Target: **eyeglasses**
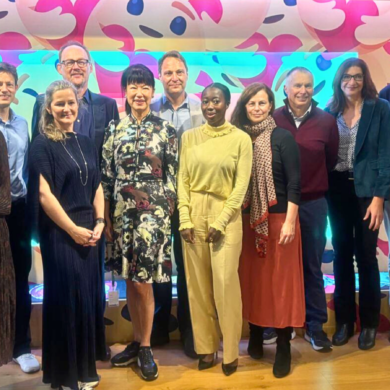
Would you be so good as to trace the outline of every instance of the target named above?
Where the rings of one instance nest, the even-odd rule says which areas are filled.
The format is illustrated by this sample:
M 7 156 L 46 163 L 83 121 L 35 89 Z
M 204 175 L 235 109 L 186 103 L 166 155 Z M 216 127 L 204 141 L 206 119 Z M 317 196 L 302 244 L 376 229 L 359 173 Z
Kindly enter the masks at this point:
M 90 61 L 88 60 L 76 60 L 78 61 L 72 60 L 65 60 L 67 61 L 62 61 L 61 64 L 65 66 L 65 67 L 70 69 L 71 68 L 73 67 L 76 62 L 78 66 L 80 68 L 85 68 Z
M 352 75 L 348 74 L 344 74 L 342 77 L 342 81 L 344 82 L 348 82 L 353 78 L 356 82 L 360 82 L 363 81 L 363 74 L 358 74 Z

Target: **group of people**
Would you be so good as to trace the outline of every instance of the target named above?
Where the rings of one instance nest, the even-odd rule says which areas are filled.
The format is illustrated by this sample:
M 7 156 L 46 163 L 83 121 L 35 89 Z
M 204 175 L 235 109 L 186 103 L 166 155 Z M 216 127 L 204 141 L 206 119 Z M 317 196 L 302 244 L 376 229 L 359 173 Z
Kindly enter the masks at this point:
M 140 64 L 130 65 L 122 74 L 121 85 L 125 100 L 126 114 L 121 120 L 114 100 L 88 90 L 88 79 L 94 67 L 87 47 L 70 41 L 60 49 L 57 69 L 63 79 L 52 83 L 34 105 L 31 147 L 26 121 L 9 108 L 17 90 L 16 68 L 0 62 L 0 278 L 0 315 L 1 365 L 13 358 L 26 373 L 41 369 L 30 349 L 29 320 L 31 307 L 27 279 L 31 264 L 30 238 L 35 236 L 40 245 L 44 267 L 43 337 L 42 358 L 43 382 L 56 389 L 90 389 L 100 384 L 95 360 L 111 360 L 112 366 L 123 367 L 137 362 L 141 377 L 150 382 L 159 376 L 151 347 L 168 343 L 172 293 L 171 246 L 177 267 L 178 323 L 185 355 L 198 359 L 199 371 L 216 365 L 221 333 L 223 340 L 223 373 L 228 376 L 237 371 L 243 317 L 250 325 L 248 353 L 254 360 L 263 358 L 263 343 L 275 337 L 277 345 L 273 373 L 278 379 L 289 374 L 291 367 L 290 341 L 296 327 L 305 327 L 305 339 L 320 353 L 345 344 L 354 333 L 356 317 L 354 259 L 359 268 L 359 312 L 361 327 L 358 345 L 363 351 L 374 347 L 380 312 L 380 285 L 376 246 L 378 231 L 385 213 L 389 229 L 390 167 L 390 104 L 379 97 L 364 60 L 350 58 L 341 64 L 332 83 L 334 92 L 325 111 L 313 100 L 314 80 L 309 68 L 293 67 L 286 76 L 284 106 L 276 109 L 274 93 L 266 84 L 254 83 L 243 89 L 229 122 L 225 117 L 232 100 L 228 87 L 216 82 L 203 89 L 200 102 L 189 97 L 185 90 L 189 71 L 184 57 L 176 50 L 163 54 L 157 66 L 165 94 L 154 101 L 155 77 L 149 68 Z M 134 339 L 122 352 L 111 358 L 105 339 L 103 315 L 105 305 L 104 270 L 114 271 L 126 280 L 127 302 L 132 322 Z M 328 315 L 321 267 L 328 213 L 333 233 L 336 329 L 331 342 L 323 330 Z M 380 94 L 385 98 L 389 92 L 387 87 Z

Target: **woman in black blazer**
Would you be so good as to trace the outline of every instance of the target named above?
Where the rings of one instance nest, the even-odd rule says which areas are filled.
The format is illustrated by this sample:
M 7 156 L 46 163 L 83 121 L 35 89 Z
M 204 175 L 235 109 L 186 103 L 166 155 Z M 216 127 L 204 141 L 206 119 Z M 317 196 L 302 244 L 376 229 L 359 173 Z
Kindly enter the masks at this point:
M 379 228 L 383 220 L 383 208 L 384 200 L 390 197 L 390 106 L 388 102 L 379 98 L 366 63 L 362 59 L 354 59 L 345 60 L 337 71 L 333 84 L 334 95 L 327 109 L 331 113 L 336 117 L 340 138 L 338 161 L 334 170 L 329 176 L 329 188 L 328 199 L 334 257 L 336 331 L 333 337 L 333 344 L 337 346 L 346 344 L 354 332 L 354 324 L 356 320 L 354 256 L 359 270 L 359 309 L 361 328 L 358 344 L 360 349 L 365 350 L 374 347 L 377 328 L 379 324 L 380 308 L 380 280 L 376 249 Z

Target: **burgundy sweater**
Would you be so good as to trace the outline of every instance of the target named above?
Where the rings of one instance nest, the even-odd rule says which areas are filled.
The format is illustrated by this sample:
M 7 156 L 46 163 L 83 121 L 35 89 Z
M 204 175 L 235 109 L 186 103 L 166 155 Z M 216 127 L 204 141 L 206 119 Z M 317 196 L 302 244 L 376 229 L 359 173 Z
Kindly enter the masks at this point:
M 338 156 L 339 136 L 338 129 L 335 118 L 331 115 L 316 107 L 317 103 L 313 101 L 311 111 L 297 129 L 293 118 L 288 109 L 286 99 L 285 106 L 280 108 L 275 111 L 273 116 L 278 126 L 291 132 L 299 146 L 301 162 L 301 201 L 315 200 L 323 197 L 328 189 L 328 172 L 336 165 Z

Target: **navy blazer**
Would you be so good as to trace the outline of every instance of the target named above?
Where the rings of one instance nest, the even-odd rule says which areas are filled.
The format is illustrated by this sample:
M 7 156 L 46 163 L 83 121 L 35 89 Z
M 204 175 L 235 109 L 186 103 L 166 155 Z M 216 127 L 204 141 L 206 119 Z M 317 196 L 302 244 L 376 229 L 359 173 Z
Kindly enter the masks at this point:
M 380 197 L 386 199 L 390 199 L 390 104 L 384 99 L 379 98 L 377 99 L 365 100 L 363 106 L 357 134 L 354 155 L 354 180 L 355 190 L 358 197 Z M 338 114 L 331 113 L 335 116 Z
M 119 114 L 117 105 L 115 100 L 106 96 L 94 93 L 90 91 L 91 100 L 92 102 L 95 130 L 94 138 L 100 161 L 101 163 L 102 147 L 104 139 L 105 130 L 111 120 L 119 120 Z M 39 124 L 41 109 L 44 102 L 44 94 L 38 96 L 34 105 L 32 123 L 32 142 L 39 133 Z

